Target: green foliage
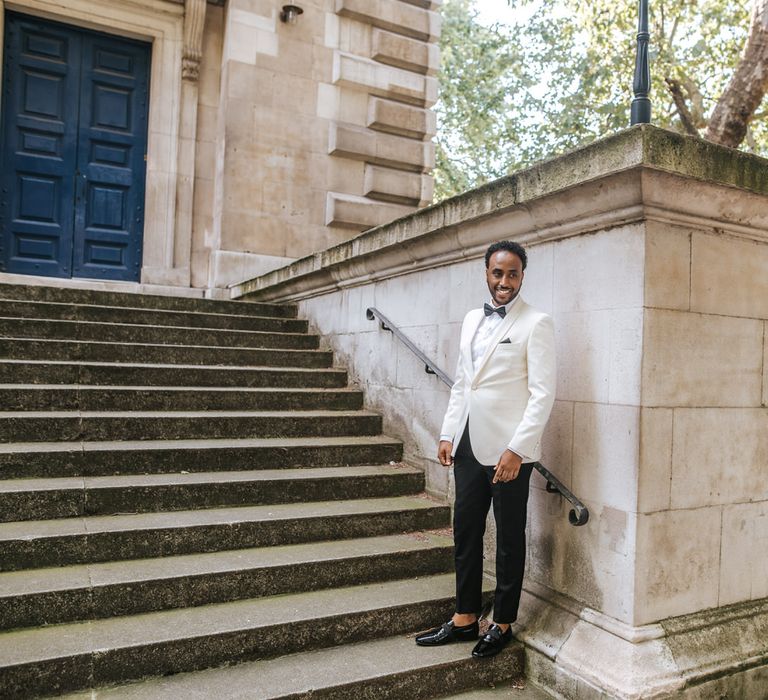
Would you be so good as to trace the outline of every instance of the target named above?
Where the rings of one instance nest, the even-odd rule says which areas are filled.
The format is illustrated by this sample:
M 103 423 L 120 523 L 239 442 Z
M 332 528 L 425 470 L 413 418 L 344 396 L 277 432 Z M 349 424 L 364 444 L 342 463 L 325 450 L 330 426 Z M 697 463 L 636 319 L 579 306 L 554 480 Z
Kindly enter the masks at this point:
M 443 12 L 441 95 L 436 109 L 438 114 L 436 201 L 628 126 L 634 68 L 637 0 L 509 0 L 510 6 L 526 19 L 515 27 L 481 26 L 470 0 L 447 0 Z M 651 58 L 653 123 L 683 131 L 665 77 L 679 81 L 698 128 L 703 129 L 740 56 L 749 26 L 750 0 L 651 0 Z M 768 121 L 759 113 L 752 122 L 746 148 L 768 156 Z

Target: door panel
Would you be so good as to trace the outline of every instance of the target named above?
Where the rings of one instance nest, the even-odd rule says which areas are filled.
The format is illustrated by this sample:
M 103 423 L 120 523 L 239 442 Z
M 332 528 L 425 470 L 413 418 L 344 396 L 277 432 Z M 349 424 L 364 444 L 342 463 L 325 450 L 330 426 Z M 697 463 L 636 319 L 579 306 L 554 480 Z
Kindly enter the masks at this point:
M 148 97 L 149 45 L 8 13 L 6 18 L 5 85 L 3 108 L 2 198 L 0 202 L 1 246 L 0 269 L 24 273 L 138 281 L 141 266 Z
M 65 32 L 52 27 L 40 27 L 37 23 L 16 19 L 6 23 L 5 44 L 3 111 L 3 142 L 1 171 L 0 226 L 2 230 L 0 258 L 0 269 L 14 272 L 71 277 L 71 255 L 75 188 L 73 167 L 76 155 L 80 46 Z
M 143 212 L 148 91 L 148 54 L 142 45 L 116 44 L 97 35 L 85 37 L 83 45 L 83 74 L 80 111 L 78 170 L 83 176 L 82 206 L 78 208 L 75 224 L 75 247 L 74 270 L 77 276 L 139 280 L 143 222 Z

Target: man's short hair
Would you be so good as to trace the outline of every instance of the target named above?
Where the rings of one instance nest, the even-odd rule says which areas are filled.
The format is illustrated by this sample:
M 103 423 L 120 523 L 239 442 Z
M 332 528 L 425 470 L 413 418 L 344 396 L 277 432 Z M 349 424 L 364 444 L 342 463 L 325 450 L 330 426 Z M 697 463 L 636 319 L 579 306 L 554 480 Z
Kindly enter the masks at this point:
M 499 251 L 506 251 L 515 254 L 521 260 L 523 270 L 525 270 L 527 265 L 527 254 L 523 246 L 515 242 L 503 240 L 494 243 L 490 245 L 485 254 L 485 264 L 487 269 L 489 267 L 490 259 L 493 254 Z

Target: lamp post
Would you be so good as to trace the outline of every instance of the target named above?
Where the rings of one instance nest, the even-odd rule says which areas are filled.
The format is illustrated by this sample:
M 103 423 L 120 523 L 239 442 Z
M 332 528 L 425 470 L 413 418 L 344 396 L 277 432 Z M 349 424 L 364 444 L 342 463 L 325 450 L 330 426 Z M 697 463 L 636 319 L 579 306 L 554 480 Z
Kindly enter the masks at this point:
M 648 0 L 639 0 L 639 12 L 635 71 L 633 85 L 634 98 L 631 104 L 631 125 L 651 122 L 651 102 L 649 98 L 650 86 L 650 71 L 648 53 L 649 36 L 648 21 Z

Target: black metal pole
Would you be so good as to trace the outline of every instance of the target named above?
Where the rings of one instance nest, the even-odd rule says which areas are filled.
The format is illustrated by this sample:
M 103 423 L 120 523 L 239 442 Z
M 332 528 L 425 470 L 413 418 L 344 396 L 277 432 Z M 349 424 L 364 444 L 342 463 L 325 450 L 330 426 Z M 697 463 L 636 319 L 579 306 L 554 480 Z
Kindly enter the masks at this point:
M 639 0 L 639 11 L 636 58 L 633 86 L 634 98 L 631 105 L 631 125 L 651 122 L 651 102 L 649 98 L 650 86 L 650 71 L 648 53 L 649 38 L 648 17 L 648 0 Z

